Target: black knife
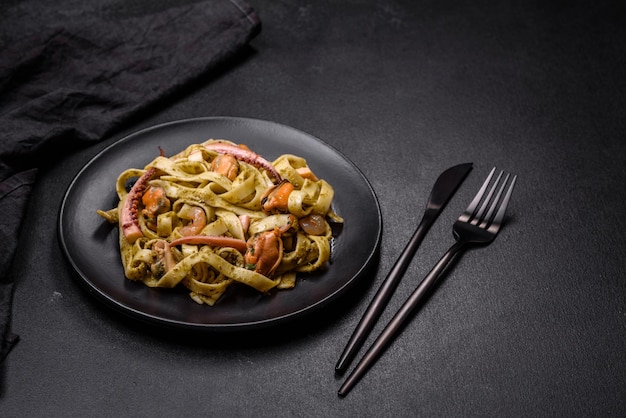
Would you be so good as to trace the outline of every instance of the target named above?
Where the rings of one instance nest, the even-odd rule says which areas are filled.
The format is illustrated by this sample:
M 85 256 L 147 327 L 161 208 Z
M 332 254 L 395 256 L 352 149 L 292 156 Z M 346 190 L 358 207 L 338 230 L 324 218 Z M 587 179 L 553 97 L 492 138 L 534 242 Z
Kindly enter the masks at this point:
M 377 292 L 374 298 L 366 310 L 359 323 L 352 335 L 335 367 L 336 373 L 343 373 L 353 359 L 358 350 L 373 327 L 388 302 L 415 253 L 427 232 L 450 199 L 471 170 L 473 163 L 466 163 L 449 168 L 438 177 L 433 187 L 423 216 L 415 232 Z

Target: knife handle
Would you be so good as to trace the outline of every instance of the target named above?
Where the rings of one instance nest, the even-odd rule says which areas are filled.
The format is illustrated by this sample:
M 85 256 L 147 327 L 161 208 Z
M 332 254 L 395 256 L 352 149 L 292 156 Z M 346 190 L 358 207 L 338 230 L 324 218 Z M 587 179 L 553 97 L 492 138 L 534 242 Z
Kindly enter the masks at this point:
M 414 255 L 435 218 L 429 211 L 426 211 L 416 230 L 378 290 L 375 296 L 367 308 L 360 321 L 349 340 L 335 367 L 335 371 L 340 374 L 344 372 L 354 358 L 364 341 L 371 331 L 391 297 Z
M 345 381 L 338 392 L 338 396 L 345 396 L 354 386 L 358 381 L 376 361 L 380 355 L 391 342 L 411 317 L 413 313 L 423 301 L 429 291 L 439 278 L 452 260 L 463 250 L 466 243 L 457 243 L 450 248 L 422 281 L 405 302 L 383 330 Z

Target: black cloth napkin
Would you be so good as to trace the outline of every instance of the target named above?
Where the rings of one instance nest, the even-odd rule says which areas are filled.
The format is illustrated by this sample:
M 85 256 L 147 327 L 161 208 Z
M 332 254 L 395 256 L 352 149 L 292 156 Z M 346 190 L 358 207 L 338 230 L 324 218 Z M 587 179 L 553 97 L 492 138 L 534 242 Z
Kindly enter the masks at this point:
M 261 31 L 261 23 L 255 11 L 241 0 L 148 0 L 128 2 L 124 0 L 105 0 L 96 2 L 31 0 L 9 3 L 0 14 L 0 313 L 1 363 L 17 339 L 10 326 L 13 284 L 9 269 L 15 253 L 20 226 L 30 192 L 48 152 L 54 150 L 55 154 L 100 140 L 131 117 L 196 81 L 217 71 Z

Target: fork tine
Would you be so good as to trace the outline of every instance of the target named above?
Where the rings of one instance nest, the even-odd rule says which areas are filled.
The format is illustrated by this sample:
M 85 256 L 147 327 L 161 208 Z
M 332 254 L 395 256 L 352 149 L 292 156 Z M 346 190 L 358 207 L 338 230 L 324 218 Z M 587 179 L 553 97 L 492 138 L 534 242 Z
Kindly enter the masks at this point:
M 505 187 L 510 176 L 508 173 L 500 186 L 498 192 L 492 202 L 486 215 L 482 219 L 480 223 L 480 228 L 486 228 L 492 222 L 494 212 L 498 208 L 499 202 Z M 493 186 L 491 192 L 493 193 L 503 173 L 501 172 Z M 490 201 L 486 200 L 482 206 L 486 206 Z M 487 198 L 491 200 L 491 195 Z
M 512 179 L 508 189 L 506 193 L 490 226 L 488 230 L 494 234 L 498 232 L 502 223 L 510 199 L 517 179 L 517 174 Z
M 503 174 L 503 171 L 501 171 L 494 182 L 489 191 L 487 195 L 484 199 L 482 204 L 480 208 L 476 213 L 474 219 L 472 219 L 471 224 L 478 225 L 485 217 L 485 212 L 489 204 L 492 200 L 493 195 L 498 185 Z
M 481 187 L 470 204 L 469 205 L 459 218 L 460 221 L 467 222 L 474 216 L 477 208 L 492 178 L 494 173 L 495 173 L 496 167 L 494 167 L 489 174 Z

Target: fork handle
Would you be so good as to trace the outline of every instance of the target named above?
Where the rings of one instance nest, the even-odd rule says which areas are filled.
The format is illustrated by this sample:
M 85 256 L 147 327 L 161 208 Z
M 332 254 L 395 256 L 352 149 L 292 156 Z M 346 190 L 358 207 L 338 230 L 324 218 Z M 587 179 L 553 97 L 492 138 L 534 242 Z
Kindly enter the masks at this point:
M 416 251 L 435 219 L 436 215 L 430 212 L 426 212 L 414 233 L 385 279 L 367 308 L 345 347 L 335 367 L 336 373 L 343 373 L 356 354 L 378 319 L 394 292 L 400 280 L 404 274 Z
M 461 250 L 465 248 L 465 243 L 461 242 L 457 242 L 446 252 L 413 292 L 394 316 L 371 346 L 341 387 L 337 393 L 341 396 L 345 396 L 375 362 L 389 344 L 411 317 L 412 314 L 420 304 L 449 264 Z

